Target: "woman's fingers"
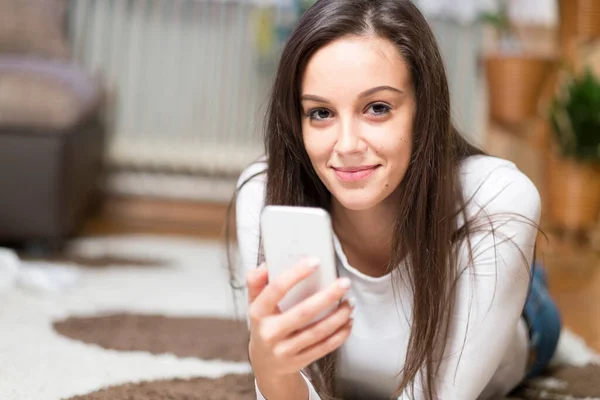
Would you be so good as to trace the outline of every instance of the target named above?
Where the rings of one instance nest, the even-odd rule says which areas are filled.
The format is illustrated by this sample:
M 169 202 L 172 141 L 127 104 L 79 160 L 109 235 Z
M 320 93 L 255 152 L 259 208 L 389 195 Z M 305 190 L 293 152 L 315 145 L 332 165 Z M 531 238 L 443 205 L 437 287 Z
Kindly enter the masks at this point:
M 349 321 L 328 337 L 319 342 L 314 344 L 303 351 L 294 359 L 294 363 L 302 366 L 302 368 L 309 365 L 340 347 L 349 337 L 352 329 L 352 318 Z
M 250 318 L 259 319 L 274 314 L 277 309 L 278 304 L 289 291 L 297 284 L 311 275 L 318 267 L 318 261 L 311 259 L 307 259 L 286 270 L 274 280 L 269 283 L 255 299 L 251 305 L 250 314 Z
M 259 267 L 248 272 L 246 278 L 248 290 L 248 303 L 251 304 L 258 296 L 266 286 L 268 282 L 268 276 L 266 267 L 264 263 L 259 266 Z
M 282 328 L 285 335 L 291 334 L 295 331 L 307 326 L 312 321 L 323 312 L 336 306 L 348 291 L 351 281 L 347 278 L 340 278 L 327 288 L 317 293 L 293 307 L 279 317 L 279 323 Z
M 353 308 L 348 302 L 343 302 L 337 310 L 323 319 L 303 329 L 296 334 L 281 342 L 277 347 L 276 352 L 281 356 L 293 356 L 298 354 L 309 347 L 326 339 L 332 335 L 349 322 Z

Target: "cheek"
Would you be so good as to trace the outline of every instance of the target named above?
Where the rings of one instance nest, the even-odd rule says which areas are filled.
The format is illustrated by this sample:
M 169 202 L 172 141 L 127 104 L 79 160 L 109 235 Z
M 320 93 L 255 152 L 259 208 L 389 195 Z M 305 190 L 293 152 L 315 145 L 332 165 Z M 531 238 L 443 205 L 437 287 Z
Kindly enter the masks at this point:
M 372 147 L 377 155 L 385 159 L 390 163 L 394 163 L 395 164 L 410 157 L 412 150 L 412 134 L 408 131 L 407 133 L 392 135 L 389 134 L 382 137 L 374 143 L 372 143 Z
M 373 147 L 378 157 L 385 160 L 387 165 L 387 172 L 385 180 L 385 188 L 396 187 L 402 180 L 410 163 L 412 155 L 412 133 L 406 132 L 401 135 L 390 135 Z
M 391 120 L 379 127 L 374 128 L 370 127 L 372 140 L 370 142 L 372 148 L 377 155 L 387 160 L 388 162 L 396 164 L 398 160 L 402 160 L 410 156 L 412 151 L 413 129 L 413 121 L 414 117 L 412 106 L 405 109 L 401 109 L 397 115 Z
M 313 164 L 329 159 L 333 146 L 327 135 L 322 132 L 316 132 L 308 127 L 308 129 L 303 126 L 303 139 L 305 148 Z M 315 167 L 319 167 L 316 164 Z

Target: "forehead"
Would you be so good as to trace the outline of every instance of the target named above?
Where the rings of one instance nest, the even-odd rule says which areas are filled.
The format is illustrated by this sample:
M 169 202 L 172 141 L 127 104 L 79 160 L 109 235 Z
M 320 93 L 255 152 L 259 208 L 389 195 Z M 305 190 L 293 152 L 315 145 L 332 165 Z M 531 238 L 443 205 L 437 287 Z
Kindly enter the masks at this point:
M 302 83 L 302 93 L 319 94 L 334 91 L 340 94 L 350 95 L 354 92 L 358 93 L 376 86 L 389 85 L 405 90 L 410 84 L 410 76 L 407 66 L 395 46 L 390 41 L 377 37 L 349 36 L 335 40 L 317 51 L 310 59 L 304 72 Z

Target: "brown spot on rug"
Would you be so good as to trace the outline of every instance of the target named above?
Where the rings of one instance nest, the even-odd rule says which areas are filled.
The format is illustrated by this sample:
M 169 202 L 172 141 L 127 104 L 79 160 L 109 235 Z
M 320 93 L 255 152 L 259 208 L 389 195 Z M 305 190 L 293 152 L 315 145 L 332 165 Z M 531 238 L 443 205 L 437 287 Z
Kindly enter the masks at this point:
M 248 334 L 245 322 L 212 318 L 170 317 L 154 315 L 118 314 L 83 318 L 75 317 L 54 323 L 55 330 L 65 336 L 88 343 L 95 343 L 105 348 L 126 351 L 142 350 L 155 354 L 170 353 L 182 357 L 195 357 L 205 359 L 219 359 L 229 361 L 247 361 L 247 346 Z M 74 398 L 78 400 L 142 400 L 167 399 L 174 400 L 217 399 L 221 400 L 255 398 L 252 378 L 245 375 L 233 375 L 217 379 L 165 380 L 122 385 Z M 600 366 L 591 364 L 583 367 L 565 366 L 548 370 L 542 377 L 526 382 L 510 396 L 510 400 L 600 400 Z
M 180 357 L 194 357 L 208 360 L 213 359 L 238 362 L 248 361 L 247 351 L 248 333 L 245 322 L 226 319 L 190 317 L 171 317 L 156 315 L 124 314 L 84 317 L 72 317 L 62 321 L 58 321 L 53 324 L 55 331 L 64 336 L 87 343 L 96 344 L 104 348 L 122 351 L 147 351 L 154 354 L 170 353 Z
M 218 379 L 201 378 L 191 379 L 160 380 L 138 383 L 134 383 L 111 387 L 87 394 L 74 397 L 67 400 L 157 400 L 161 399 L 178 400 L 255 400 L 254 383 L 253 375 L 229 375 Z M 585 367 L 564 367 L 547 372 L 545 379 L 539 380 L 526 384 L 510 397 L 510 400 L 596 400 L 600 399 L 598 392 L 600 372 L 600 366 L 594 365 L 589 365 Z
M 67 400 L 195 400 L 256 400 L 253 375 L 229 375 L 216 379 L 201 378 L 187 379 L 163 380 L 128 384 L 106 388 L 92 393 L 73 397 Z
M 61 254 L 49 255 L 41 257 L 29 255 L 25 253 L 18 255 L 22 260 L 34 262 L 52 262 L 64 264 L 73 264 L 79 267 L 97 269 L 112 267 L 164 267 L 169 265 L 170 261 L 158 259 L 125 257 L 105 255 L 95 257 L 72 254 Z
M 544 375 L 540 377 L 527 382 L 513 394 L 514 398 L 525 400 L 578 400 L 582 399 L 589 400 L 600 400 L 600 365 L 590 364 L 583 367 L 569 366 L 559 367 L 548 370 Z

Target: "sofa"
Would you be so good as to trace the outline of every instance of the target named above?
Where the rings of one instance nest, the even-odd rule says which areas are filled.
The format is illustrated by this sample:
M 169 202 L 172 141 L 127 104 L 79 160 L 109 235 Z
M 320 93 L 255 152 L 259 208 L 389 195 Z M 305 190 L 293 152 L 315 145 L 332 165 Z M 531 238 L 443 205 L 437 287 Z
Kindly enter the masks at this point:
M 80 232 L 92 207 L 100 198 L 105 155 L 106 129 L 104 119 L 104 92 L 101 83 L 72 60 L 68 40 L 68 2 L 64 0 L 0 0 L 0 241 L 4 243 L 45 243 L 55 245 Z

